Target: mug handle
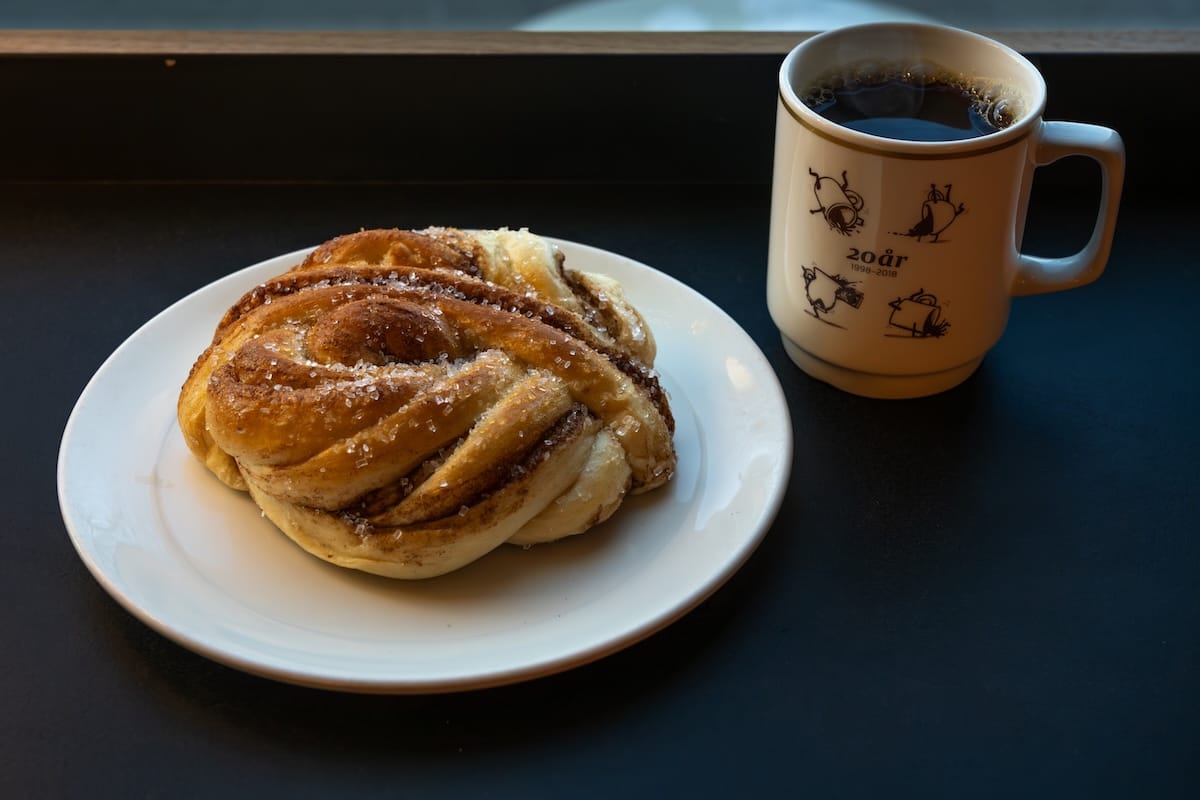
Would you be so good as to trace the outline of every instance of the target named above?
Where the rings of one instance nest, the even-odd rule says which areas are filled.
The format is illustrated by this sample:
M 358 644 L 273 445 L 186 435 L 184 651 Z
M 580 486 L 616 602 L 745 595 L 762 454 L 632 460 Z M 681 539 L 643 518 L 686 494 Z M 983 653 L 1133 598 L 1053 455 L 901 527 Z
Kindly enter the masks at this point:
M 1124 144 L 1119 135 L 1109 128 L 1083 123 L 1051 121 L 1044 123 L 1034 155 L 1035 166 L 1045 166 L 1067 156 L 1080 155 L 1092 158 L 1101 168 L 1101 196 L 1098 217 L 1087 245 L 1076 254 L 1064 257 L 1048 258 L 1019 254 L 1018 270 L 1012 293 L 1016 296 L 1037 294 L 1082 286 L 1096 279 L 1104 271 L 1111 247 L 1125 170 Z

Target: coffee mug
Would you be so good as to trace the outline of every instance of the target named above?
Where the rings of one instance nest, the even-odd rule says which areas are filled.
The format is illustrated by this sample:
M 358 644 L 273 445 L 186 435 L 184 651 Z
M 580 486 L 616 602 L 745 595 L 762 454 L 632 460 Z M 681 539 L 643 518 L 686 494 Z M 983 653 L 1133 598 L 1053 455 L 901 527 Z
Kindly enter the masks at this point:
M 969 377 L 1005 330 L 1011 298 L 1084 285 L 1101 275 L 1109 254 L 1124 173 L 1124 147 L 1116 131 L 1093 125 L 1042 120 L 1046 93 L 1044 79 L 1030 62 L 1009 47 L 973 33 L 936 25 L 885 23 L 835 29 L 804 41 L 787 55 L 780 69 L 767 286 L 769 310 L 791 359 L 808 374 L 854 394 L 885 398 L 919 397 L 947 390 Z M 1020 251 L 1034 169 L 1070 155 L 1084 155 L 1099 162 L 1102 177 L 1099 215 L 1087 245 L 1079 253 L 1061 258 L 1040 258 Z

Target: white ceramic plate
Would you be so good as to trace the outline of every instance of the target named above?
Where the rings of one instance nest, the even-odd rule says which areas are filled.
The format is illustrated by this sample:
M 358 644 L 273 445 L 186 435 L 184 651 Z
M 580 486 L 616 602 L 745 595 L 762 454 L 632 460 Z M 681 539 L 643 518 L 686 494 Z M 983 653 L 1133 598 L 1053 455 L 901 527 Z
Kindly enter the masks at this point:
M 174 411 L 179 388 L 224 311 L 247 290 L 299 262 L 307 251 L 280 256 L 219 280 L 181 300 L 148 322 L 112 354 L 86 386 L 66 426 L 58 463 L 58 489 L 66 527 L 85 565 L 112 596 L 152 628 L 203 655 L 248 672 L 298 684 L 365 692 L 434 692 L 494 686 L 553 673 L 600 658 L 656 632 L 692 609 L 730 577 L 753 551 L 775 516 L 788 482 L 792 440 L 787 406 L 773 370 L 747 334 L 719 308 L 680 282 L 624 257 L 582 245 L 559 241 L 570 267 L 614 275 L 647 318 L 659 343 L 657 365 L 677 420 L 678 474 L 665 488 L 629 499 L 608 522 L 582 536 L 525 550 L 507 545 L 457 573 L 421 582 L 396 581 L 334 567 L 303 552 L 260 515 L 248 496 L 225 488 L 187 451 Z

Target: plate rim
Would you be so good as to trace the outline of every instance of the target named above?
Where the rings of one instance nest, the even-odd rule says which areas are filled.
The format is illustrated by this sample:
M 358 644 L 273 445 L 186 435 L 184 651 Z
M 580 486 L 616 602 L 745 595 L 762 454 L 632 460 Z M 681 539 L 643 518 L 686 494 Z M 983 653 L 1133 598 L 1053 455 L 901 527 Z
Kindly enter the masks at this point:
M 444 680 L 367 677 L 353 678 L 262 662 L 209 642 L 172 623 L 132 597 L 100 563 L 86 542 L 90 539 L 72 517 L 68 478 L 69 444 L 86 412 L 96 386 L 148 328 L 216 285 L 265 268 L 267 264 L 299 262 L 315 245 L 272 256 L 234 270 L 190 291 L 141 323 L 103 360 L 85 384 L 68 417 L 61 436 L 56 467 L 56 481 L 60 510 L 70 541 L 89 572 L 111 598 L 142 623 L 173 642 L 216 663 L 263 678 L 311 688 L 367 694 L 434 694 L 477 690 L 515 684 L 572 670 L 636 645 L 685 617 L 726 584 L 748 561 L 771 528 L 786 495 L 793 463 L 794 438 L 787 398 L 769 360 L 746 330 L 719 305 L 681 280 L 633 258 L 597 246 L 551 236 L 543 237 L 569 254 L 571 250 L 589 253 L 589 257 L 619 260 L 689 294 L 743 339 L 747 351 L 758 363 L 758 372 L 770 378 L 765 387 L 779 411 L 778 469 L 772 471 L 773 482 L 748 526 L 753 528 L 717 569 L 689 587 L 661 612 L 637 621 L 620 633 L 539 661 L 477 671 L 470 678 L 451 677 Z M 703 431 L 703 422 L 697 415 L 697 424 Z M 258 284 L 247 283 L 243 292 Z

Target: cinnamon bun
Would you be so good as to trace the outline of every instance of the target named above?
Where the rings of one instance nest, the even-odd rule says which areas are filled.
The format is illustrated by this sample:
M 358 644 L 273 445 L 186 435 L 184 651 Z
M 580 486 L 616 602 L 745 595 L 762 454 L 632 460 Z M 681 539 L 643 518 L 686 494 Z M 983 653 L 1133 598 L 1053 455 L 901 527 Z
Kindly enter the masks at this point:
M 425 578 L 458 569 L 505 543 L 530 545 L 581 533 L 612 515 L 628 492 L 645 492 L 667 483 L 674 471 L 673 420 L 667 398 L 652 367 L 656 349 L 651 331 L 614 279 L 568 269 L 554 244 L 527 231 L 468 231 L 436 227 L 425 231 L 371 230 L 336 238 L 315 249 L 299 266 L 252 289 L 228 310 L 183 385 L 178 404 L 179 423 L 190 450 L 225 484 L 248 492 L 265 516 L 305 550 L 337 565 L 397 578 Z

